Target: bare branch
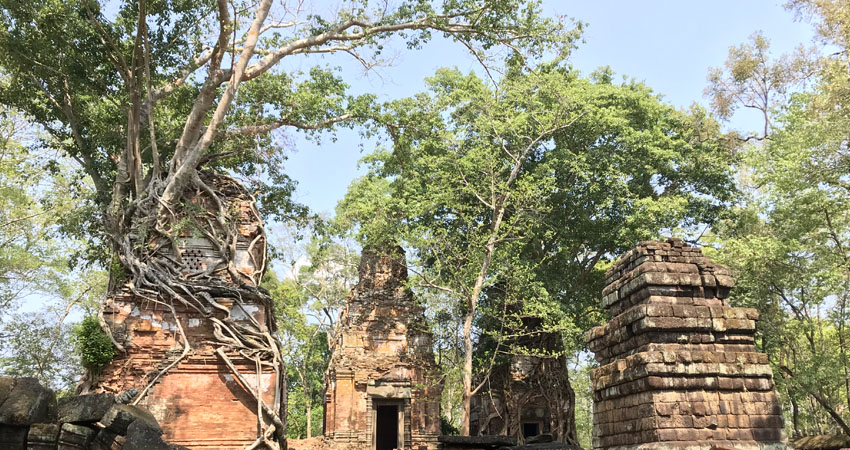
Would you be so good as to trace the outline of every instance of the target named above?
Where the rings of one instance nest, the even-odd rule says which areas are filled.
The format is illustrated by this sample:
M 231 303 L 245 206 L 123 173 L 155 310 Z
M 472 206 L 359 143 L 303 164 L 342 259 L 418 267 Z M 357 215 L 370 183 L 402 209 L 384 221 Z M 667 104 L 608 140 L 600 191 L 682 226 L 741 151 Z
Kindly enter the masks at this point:
M 146 105 L 146 111 L 148 119 L 148 126 L 149 130 L 152 160 L 152 172 L 151 179 L 157 181 L 160 177 L 161 164 L 160 162 L 156 139 L 154 117 L 154 102 L 151 81 L 151 72 L 150 43 L 148 37 L 148 30 L 146 21 L 142 26 L 144 49 L 144 70 L 147 96 Z
M 102 24 L 90 9 L 87 3 L 84 2 L 84 7 L 90 22 L 92 23 L 97 30 L 102 43 L 112 50 L 107 54 L 112 60 L 113 64 L 126 84 L 128 80 L 127 78 L 130 74 L 130 68 L 125 59 L 122 53 Z
M 154 103 L 174 92 L 176 89 L 185 84 L 186 80 L 198 69 L 208 63 L 215 53 L 213 49 L 207 48 L 199 55 L 191 60 L 193 61 L 181 69 L 177 78 L 170 83 L 153 90 L 148 101 Z
M 294 20 L 287 22 L 280 22 L 272 24 L 268 24 L 262 27 L 259 33 L 262 34 L 272 29 L 283 29 L 293 27 L 298 25 L 302 23 Z
M 224 82 L 226 78 L 222 80 L 220 67 L 224 52 L 228 44 L 229 35 L 230 17 L 226 0 L 218 0 L 219 16 L 219 34 L 217 43 L 211 53 L 209 60 L 209 73 L 193 105 L 175 149 L 174 155 L 171 161 L 170 172 L 174 171 L 181 163 L 190 146 L 196 143 L 203 121 L 212 105 L 219 85 Z
M 451 23 L 445 26 L 436 25 L 440 21 L 460 17 L 473 12 L 457 13 L 459 14 L 430 16 L 410 21 L 393 24 L 377 25 L 361 20 L 353 19 L 342 22 L 323 33 L 296 40 L 268 53 L 264 58 L 249 67 L 245 74 L 245 81 L 253 79 L 263 74 L 285 57 L 308 48 L 320 46 L 328 42 L 362 42 L 371 37 L 382 34 L 405 30 L 435 29 L 449 33 L 469 33 L 482 34 L 474 25 L 461 23 Z M 351 33 L 346 32 L 356 27 L 361 31 Z
M 255 125 L 236 128 L 222 132 L 227 135 L 256 136 L 266 134 L 274 130 L 285 126 L 289 126 L 304 130 L 314 130 L 323 129 L 337 123 L 346 121 L 355 117 L 355 114 L 344 114 L 339 116 L 312 123 L 304 123 L 281 119 L 269 124 Z

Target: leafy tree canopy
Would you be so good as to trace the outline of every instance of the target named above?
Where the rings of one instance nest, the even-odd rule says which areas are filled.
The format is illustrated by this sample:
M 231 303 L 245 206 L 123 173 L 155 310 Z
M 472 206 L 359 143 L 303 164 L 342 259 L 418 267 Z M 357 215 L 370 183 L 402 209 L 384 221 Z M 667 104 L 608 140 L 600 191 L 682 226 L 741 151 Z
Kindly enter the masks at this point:
M 381 121 L 392 145 L 364 158 L 371 171 L 353 184 L 338 210 L 338 224 L 355 232 L 365 244 L 384 244 L 398 240 L 415 251 L 419 287 L 440 291 L 459 301 L 465 324 L 466 377 L 471 378 L 472 325 L 480 303 L 482 314 L 501 314 L 495 323 L 510 324 L 503 305 L 523 305 L 518 317 L 540 317 L 544 330 L 564 333 L 570 348 L 581 348 L 580 332 L 599 320 L 594 301 L 603 284 L 601 262 L 626 250 L 640 240 L 657 237 L 662 230 L 682 227 L 693 231 L 714 222 L 734 197 L 730 152 L 721 138 L 718 124 L 699 108 L 681 112 L 661 102 L 648 88 L 638 82 L 612 83 L 613 74 L 605 69 L 586 79 L 556 64 L 545 65 L 532 72 L 510 60 L 505 77 L 493 85 L 475 75 L 443 68 L 427 81 L 431 91 L 388 104 L 388 116 Z M 476 391 L 467 378 L 466 399 Z
M 850 75 L 848 70 L 850 17 L 845 2 L 834 0 L 794 0 L 787 5 L 815 23 L 822 46 L 797 54 L 771 57 L 767 40 L 757 35 L 752 44 L 732 48 L 725 70 L 715 70 L 710 77 L 712 86 L 708 91 L 720 115 L 737 107 L 751 107 L 755 103 L 764 115 L 764 128 L 741 149 L 741 181 L 746 193 L 729 218 L 713 229 L 719 239 L 719 259 L 733 270 L 739 283 L 731 299 L 738 304 L 758 308 L 762 313 L 759 344 L 770 355 L 778 385 L 789 411 L 791 432 L 794 436 L 838 430 L 849 435 L 850 367 L 847 324 L 850 295 L 850 174 L 848 122 Z M 739 95 L 727 95 L 720 80 L 735 80 Z
M 447 0 L 440 2 L 405 0 L 391 6 L 365 0 L 346 1 L 328 15 L 315 14 L 313 5 L 303 2 L 179 0 L 148 0 L 111 3 L 86 0 L 36 2 L 4 0 L 0 4 L 0 67 L 8 75 L 0 84 L 0 103 L 24 112 L 47 131 L 40 145 L 61 150 L 79 163 L 96 188 L 95 198 L 102 212 L 108 211 L 107 232 L 119 236 L 141 200 L 150 192 L 171 206 L 199 165 L 232 172 L 253 184 L 251 191 L 257 192 L 266 218 L 304 217 L 306 210 L 291 199 L 294 183 L 283 171 L 284 147 L 268 133 L 283 128 L 315 133 L 338 126 L 348 126 L 375 117 L 374 95 L 350 95 L 344 76 L 335 69 L 315 65 L 301 72 L 279 68 L 279 62 L 312 54 L 346 53 L 370 67 L 381 60 L 381 54 L 390 36 L 399 36 L 410 49 L 422 46 L 437 32 L 465 45 L 483 61 L 496 49 L 508 49 L 533 60 L 549 50 L 565 55 L 581 28 L 570 30 L 540 15 L 539 0 Z M 101 214 L 89 214 L 87 220 L 76 217 L 67 229 L 95 239 L 102 236 Z M 105 260 L 104 245 L 91 245 L 91 258 Z M 164 184 L 150 183 L 164 177 Z

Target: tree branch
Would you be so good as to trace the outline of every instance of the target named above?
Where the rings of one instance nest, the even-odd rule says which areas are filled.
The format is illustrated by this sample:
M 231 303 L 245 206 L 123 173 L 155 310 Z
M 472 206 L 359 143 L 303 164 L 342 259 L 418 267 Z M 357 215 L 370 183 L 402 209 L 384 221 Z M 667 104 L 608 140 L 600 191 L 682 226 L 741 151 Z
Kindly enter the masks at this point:
M 184 156 L 184 160 L 176 162 L 175 169 L 171 175 L 162 196 L 163 205 L 173 205 L 180 197 L 187 182 L 195 172 L 202 153 L 209 147 L 216 135 L 217 128 L 224 118 L 231 105 L 249 62 L 253 54 L 255 46 L 259 38 L 259 31 L 268 14 L 272 0 L 263 0 L 259 6 L 255 17 L 247 34 L 246 42 L 242 53 L 232 72 L 231 78 L 226 90 L 219 101 L 208 126 L 198 142 Z
M 292 120 L 281 119 L 269 124 L 265 124 L 246 126 L 223 131 L 221 134 L 229 135 L 256 136 L 266 134 L 276 129 L 286 126 L 290 126 L 304 130 L 316 130 L 326 128 L 337 123 L 346 121 L 355 117 L 355 114 L 344 114 L 339 116 L 312 123 L 306 123 L 291 121 Z

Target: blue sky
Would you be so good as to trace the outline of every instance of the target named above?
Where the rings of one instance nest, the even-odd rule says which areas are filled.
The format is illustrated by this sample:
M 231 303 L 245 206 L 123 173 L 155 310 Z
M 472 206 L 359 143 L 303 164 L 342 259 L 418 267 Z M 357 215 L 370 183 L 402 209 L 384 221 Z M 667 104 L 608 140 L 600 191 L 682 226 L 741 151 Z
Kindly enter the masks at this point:
M 553 16 L 565 15 L 587 24 L 584 41 L 569 59 L 573 67 L 586 74 L 601 66 L 609 66 L 617 73 L 642 81 L 662 95 L 666 101 L 678 107 L 686 107 L 695 102 L 707 104 L 703 94 L 709 68 L 723 65 L 730 47 L 745 42 L 754 31 L 762 30 L 771 43 L 775 55 L 791 51 L 800 44 L 810 44 L 813 32 L 810 23 L 795 21 L 794 13 L 784 10 L 782 2 L 749 0 L 675 1 L 671 0 L 615 1 L 544 0 L 544 13 Z M 373 143 L 363 141 L 356 131 L 339 132 L 336 143 L 326 139 L 318 146 L 296 134 L 292 135 L 294 148 L 286 165 L 286 172 L 298 182 L 296 199 L 318 212 L 331 213 L 353 179 L 363 173 L 356 166 L 362 156 L 361 143 L 367 152 L 375 147 Z M 480 66 L 462 46 L 440 39 L 428 43 L 422 50 L 409 51 L 402 45 L 395 45 L 394 64 L 367 74 L 351 57 L 330 57 L 318 62 L 340 67 L 355 93 L 371 92 L 386 100 L 408 96 L 424 90 L 424 79 L 441 67 L 456 67 L 463 71 L 480 71 Z M 738 129 L 750 129 L 755 122 L 744 114 L 737 116 L 731 126 Z M 307 68 L 317 60 L 290 61 L 292 67 Z

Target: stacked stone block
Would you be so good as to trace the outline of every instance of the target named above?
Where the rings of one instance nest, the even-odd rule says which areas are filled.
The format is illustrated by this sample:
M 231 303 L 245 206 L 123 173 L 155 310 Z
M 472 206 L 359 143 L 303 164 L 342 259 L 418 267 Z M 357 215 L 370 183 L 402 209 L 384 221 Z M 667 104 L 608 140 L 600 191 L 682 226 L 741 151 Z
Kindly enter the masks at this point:
M 111 394 L 93 394 L 67 397 L 57 400 L 55 393 L 44 387 L 35 378 L 14 378 L 0 377 L 0 449 L 5 450 L 187 450 L 183 447 L 166 443 L 162 438 L 162 431 L 156 419 L 147 411 L 139 407 L 123 404 Z
M 622 257 L 608 272 L 602 302 L 613 318 L 606 325 L 590 330 L 586 336 L 589 346 L 601 366 L 593 371 L 594 409 L 593 449 L 707 449 L 725 447 L 743 450 L 773 448 L 784 448 L 783 423 L 781 408 L 766 355 L 755 351 L 754 335 L 758 312 L 753 309 L 730 307 L 727 298 L 735 282 L 726 269 L 716 265 L 697 247 L 691 247 L 676 238 L 663 242 L 645 242 Z

